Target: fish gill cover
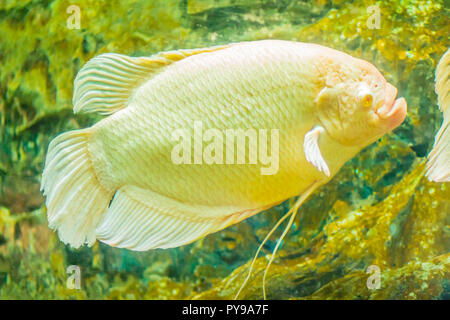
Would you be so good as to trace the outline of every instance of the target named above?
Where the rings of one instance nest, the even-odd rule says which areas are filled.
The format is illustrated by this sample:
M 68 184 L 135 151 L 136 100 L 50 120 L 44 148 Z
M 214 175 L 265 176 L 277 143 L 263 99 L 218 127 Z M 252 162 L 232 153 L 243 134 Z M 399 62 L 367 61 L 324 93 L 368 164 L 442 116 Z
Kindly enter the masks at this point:
M 0 299 L 220 299 L 233 298 L 248 270 L 250 260 L 259 244 L 272 227 L 293 203 L 293 198 L 261 214 L 184 247 L 140 253 L 109 247 L 98 242 L 92 247 L 73 249 L 64 245 L 47 225 L 46 211 L 39 187 L 47 145 L 58 133 L 89 126 L 100 119 L 94 115 L 74 115 L 72 111 L 73 81 L 77 73 L 88 60 L 101 53 L 114 52 L 135 56 L 147 56 L 156 52 L 184 48 L 196 48 L 242 41 L 265 39 L 282 39 L 322 44 L 372 62 L 408 101 L 408 116 L 401 126 L 361 152 L 344 166 L 333 180 L 316 191 L 302 207 L 267 277 L 268 299 L 449 299 L 450 234 L 449 230 L 450 192 L 448 183 L 432 183 L 425 178 L 425 157 L 432 148 L 434 136 L 442 121 L 433 87 L 436 64 L 449 46 L 449 10 L 442 1 L 295 1 L 192 0 L 176 1 L 72 1 L 70 5 L 65 1 L 11 1 L 0 3 L 0 165 Z M 263 255 L 256 261 L 254 274 L 239 298 L 262 299 L 261 278 L 280 231 L 263 248 Z M 71 266 L 80 267 L 81 277 L 80 289 L 67 285 Z M 370 270 L 380 270 L 380 288 L 374 288 L 368 282 Z M 377 9 L 382 16 L 378 25 L 369 19 Z

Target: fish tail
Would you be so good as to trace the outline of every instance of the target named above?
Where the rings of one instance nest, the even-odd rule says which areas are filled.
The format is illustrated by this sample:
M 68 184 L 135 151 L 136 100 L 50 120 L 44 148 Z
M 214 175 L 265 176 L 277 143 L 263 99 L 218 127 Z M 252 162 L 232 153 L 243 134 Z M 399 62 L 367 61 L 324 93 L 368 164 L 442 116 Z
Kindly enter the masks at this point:
M 95 230 L 108 206 L 111 200 L 113 193 L 100 184 L 93 167 L 88 148 L 88 140 L 93 130 L 91 128 L 63 133 L 50 142 L 41 182 L 41 189 L 46 197 L 47 214 L 50 228 L 56 229 L 61 240 L 65 243 L 77 248 L 86 243 L 91 246 L 96 240 Z

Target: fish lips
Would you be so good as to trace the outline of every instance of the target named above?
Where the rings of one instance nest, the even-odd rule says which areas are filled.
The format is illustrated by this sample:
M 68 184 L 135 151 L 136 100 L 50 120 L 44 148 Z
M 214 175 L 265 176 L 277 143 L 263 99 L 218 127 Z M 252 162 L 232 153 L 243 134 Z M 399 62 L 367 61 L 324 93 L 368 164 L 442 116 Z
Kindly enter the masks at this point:
M 387 127 L 387 130 L 392 130 L 400 125 L 404 120 L 406 116 L 407 112 L 407 105 L 406 100 L 402 97 L 395 99 L 397 95 L 397 90 L 393 85 L 388 84 L 386 102 L 377 110 L 375 112 L 383 123 L 385 123 Z

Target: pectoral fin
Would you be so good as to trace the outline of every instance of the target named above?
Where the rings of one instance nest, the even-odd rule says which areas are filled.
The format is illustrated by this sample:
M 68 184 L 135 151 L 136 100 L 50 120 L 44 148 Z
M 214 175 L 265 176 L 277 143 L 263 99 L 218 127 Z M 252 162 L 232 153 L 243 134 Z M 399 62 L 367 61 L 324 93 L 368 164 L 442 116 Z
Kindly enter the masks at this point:
M 330 172 L 327 164 L 321 153 L 320 149 L 318 144 L 320 135 L 325 131 L 321 126 L 316 126 L 307 133 L 304 138 L 304 153 L 307 161 L 314 165 L 318 170 L 322 172 L 328 176 L 330 176 Z

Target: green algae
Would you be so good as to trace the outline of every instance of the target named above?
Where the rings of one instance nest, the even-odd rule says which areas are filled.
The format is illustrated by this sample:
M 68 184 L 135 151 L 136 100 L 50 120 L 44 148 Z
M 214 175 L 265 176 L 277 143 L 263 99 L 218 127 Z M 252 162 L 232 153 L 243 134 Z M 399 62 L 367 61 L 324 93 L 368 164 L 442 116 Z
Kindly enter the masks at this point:
M 329 184 L 320 188 L 302 208 L 268 277 L 268 298 L 300 298 L 391 299 L 448 298 L 449 210 L 449 185 L 429 183 L 423 177 L 423 159 L 431 147 L 442 117 L 437 107 L 434 89 L 434 72 L 437 62 L 449 45 L 449 10 L 442 1 L 411 0 L 379 1 L 260 1 L 198 0 L 172 1 L 71 1 L 81 9 L 81 29 L 67 29 L 67 1 L 8 1 L 0 3 L 0 31 L 3 36 L 0 49 L 0 299 L 139 299 L 232 298 L 258 245 L 271 228 L 292 203 L 292 199 L 259 215 L 182 248 L 138 253 L 97 244 L 93 247 L 74 250 L 63 245 L 47 226 L 45 209 L 39 187 L 43 161 L 49 141 L 60 132 L 87 126 L 97 121 L 99 117 L 72 115 L 71 104 L 73 79 L 84 63 L 97 54 L 111 52 L 135 55 L 148 55 L 162 50 L 199 47 L 231 42 L 272 38 L 321 43 L 373 62 L 408 101 L 408 117 L 404 124 L 352 159 Z M 266 256 L 257 260 L 257 271 L 240 298 L 262 298 L 261 275 L 267 262 Z M 365 271 L 369 265 L 378 265 L 381 270 L 382 289 L 370 290 L 365 286 L 368 275 Z M 81 290 L 68 289 L 66 268 L 77 264 L 82 270 Z M 370 15 L 366 8 L 374 4 L 379 5 L 381 16 L 380 29 L 369 29 L 366 22 Z M 273 250 L 278 233 L 263 249 L 265 256 Z

